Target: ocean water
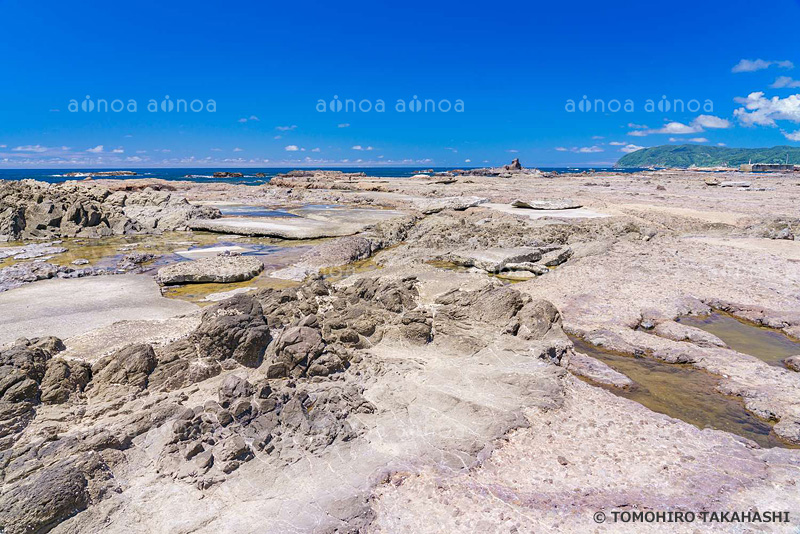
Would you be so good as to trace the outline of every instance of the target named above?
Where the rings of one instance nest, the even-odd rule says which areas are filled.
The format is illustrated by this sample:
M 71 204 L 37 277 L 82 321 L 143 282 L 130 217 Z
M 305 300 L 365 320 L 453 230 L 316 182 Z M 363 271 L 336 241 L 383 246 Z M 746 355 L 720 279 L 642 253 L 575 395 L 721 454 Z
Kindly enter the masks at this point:
M 83 173 L 110 170 L 127 170 L 136 172 L 137 176 L 102 177 L 105 179 L 156 178 L 167 180 L 185 180 L 199 182 L 211 182 L 256 185 L 265 183 L 275 176 L 298 168 L 249 168 L 245 169 L 199 168 L 121 168 L 108 169 L 0 169 L 0 180 L 13 180 L 32 179 L 54 183 L 70 180 L 80 180 L 84 177 L 67 177 L 63 174 L 77 172 Z M 344 172 L 365 172 L 368 176 L 383 177 L 409 177 L 423 170 L 417 167 L 331 167 L 324 170 L 336 170 Z M 550 167 L 537 167 L 543 171 L 556 171 L 561 173 L 591 170 L 602 172 L 630 173 L 639 171 L 644 169 L 582 168 Z M 244 177 L 230 178 L 214 178 L 213 172 L 241 172 Z M 435 167 L 425 169 L 440 172 L 452 170 L 452 167 Z M 255 173 L 263 173 L 265 177 L 257 177 Z

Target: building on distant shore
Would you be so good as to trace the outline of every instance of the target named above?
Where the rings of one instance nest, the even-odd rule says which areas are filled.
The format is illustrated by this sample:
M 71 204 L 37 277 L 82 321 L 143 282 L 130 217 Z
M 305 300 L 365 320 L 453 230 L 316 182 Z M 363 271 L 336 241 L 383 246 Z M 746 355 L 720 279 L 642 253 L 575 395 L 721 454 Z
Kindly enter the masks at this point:
M 773 164 L 764 163 L 760 164 L 744 164 L 739 167 L 742 172 L 791 172 L 797 170 L 796 166 L 792 164 Z

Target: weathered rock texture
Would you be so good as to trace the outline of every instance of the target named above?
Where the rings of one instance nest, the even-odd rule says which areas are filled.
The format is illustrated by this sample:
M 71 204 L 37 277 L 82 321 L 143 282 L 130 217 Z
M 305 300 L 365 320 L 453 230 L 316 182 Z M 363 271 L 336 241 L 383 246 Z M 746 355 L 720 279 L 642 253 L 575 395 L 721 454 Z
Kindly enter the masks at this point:
M 229 255 L 218 255 L 218 256 L 178 263 L 163 267 L 157 272 L 157 278 L 160 283 L 167 285 L 190 283 L 206 283 L 210 282 L 223 283 L 238 282 L 248 280 L 258 275 L 264 268 L 264 264 L 259 258 L 253 257 Z
M 71 182 L 52 184 L 30 180 L 17 181 L 0 181 L 0 241 L 35 238 L 67 237 L 71 236 L 90 237 L 156 232 L 187 229 L 187 220 L 221 216 L 215 208 L 191 206 L 185 199 L 174 197 L 169 193 L 146 189 L 140 192 L 113 192 L 101 186 Z

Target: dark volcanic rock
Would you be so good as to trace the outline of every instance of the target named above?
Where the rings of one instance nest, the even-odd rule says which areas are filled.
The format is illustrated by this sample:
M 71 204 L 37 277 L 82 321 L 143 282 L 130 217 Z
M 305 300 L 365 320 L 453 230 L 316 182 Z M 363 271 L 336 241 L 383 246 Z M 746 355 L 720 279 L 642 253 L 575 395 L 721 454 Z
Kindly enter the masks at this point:
M 157 367 L 150 377 L 150 387 L 166 390 L 172 390 L 207 379 L 220 373 L 223 365 L 229 367 L 233 362 L 250 367 L 257 367 L 261 362 L 265 351 L 271 340 L 270 331 L 258 300 L 250 295 L 240 294 L 208 308 L 203 312 L 200 324 L 192 334 L 159 350 Z
M 111 386 L 126 386 L 136 390 L 144 390 L 148 384 L 148 377 L 156 367 L 157 361 L 153 348 L 147 344 L 132 344 L 112 354 L 102 358 L 92 366 L 92 386 L 95 391 L 104 390 Z
M 62 461 L 44 469 L 28 481 L 13 487 L 0 496 L 0 531 L 10 534 L 46 533 L 59 523 L 85 509 L 91 503 L 101 498 L 106 491 L 99 482 L 108 477 L 107 469 L 98 454 L 90 454 Z
M 192 336 L 200 351 L 216 360 L 224 360 L 231 358 L 244 366 L 255 367 L 259 365 L 265 349 L 271 340 L 270 333 L 259 302 L 250 295 L 241 294 L 210 307 L 204 311 L 200 325 Z
M 89 365 L 83 362 L 69 361 L 58 358 L 50 361 L 41 384 L 41 402 L 48 404 L 60 404 L 68 401 L 73 394 L 82 392 L 91 378 L 91 369 Z
M 310 366 L 324 351 L 326 346 L 319 328 L 319 321 L 314 314 L 303 319 L 298 325 L 290 327 L 283 331 L 275 342 L 275 363 L 269 367 L 269 375 L 273 377 L 282 376 L 292 376 L 297 377 L 306 375 Z

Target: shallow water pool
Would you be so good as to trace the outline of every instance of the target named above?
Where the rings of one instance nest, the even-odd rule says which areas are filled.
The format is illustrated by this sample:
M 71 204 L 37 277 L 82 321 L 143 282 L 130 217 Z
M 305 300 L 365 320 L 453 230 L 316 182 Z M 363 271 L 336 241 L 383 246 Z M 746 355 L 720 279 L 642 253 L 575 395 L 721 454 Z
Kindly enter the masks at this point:
M 752 355 L 772 365 L 783 366 L 782 360 L 790 356 L 800 355 L 800 342 L 796 341 L 776 330 L 743 322 L 730 315 L 720 312 L 715 312 L 705 316 L 685 316 L 678 319 L 681 324 L 698 328 L 716 336 L 726 343 L 730 348 L 738 352 Z
M 589 343 L 578 337 L 570 336 L 576 351 L 594 357 L 636 382 L 632 387 L 623 389 L 602 385 L 598 385 L 616 394 L 640 403 L 653 411 L 682 420 L 699 428 L 709 427 L 729 432 L 752 440 L 764 447 L 790 447 L 771 432 L 773 425 L 760 419 L 746 410 L 741 399 L 719 393 L 716 389 L 719 379 L 711 374 L 684 364 L 670 364 L 648 357 L 636 357 L 607 350 Z

